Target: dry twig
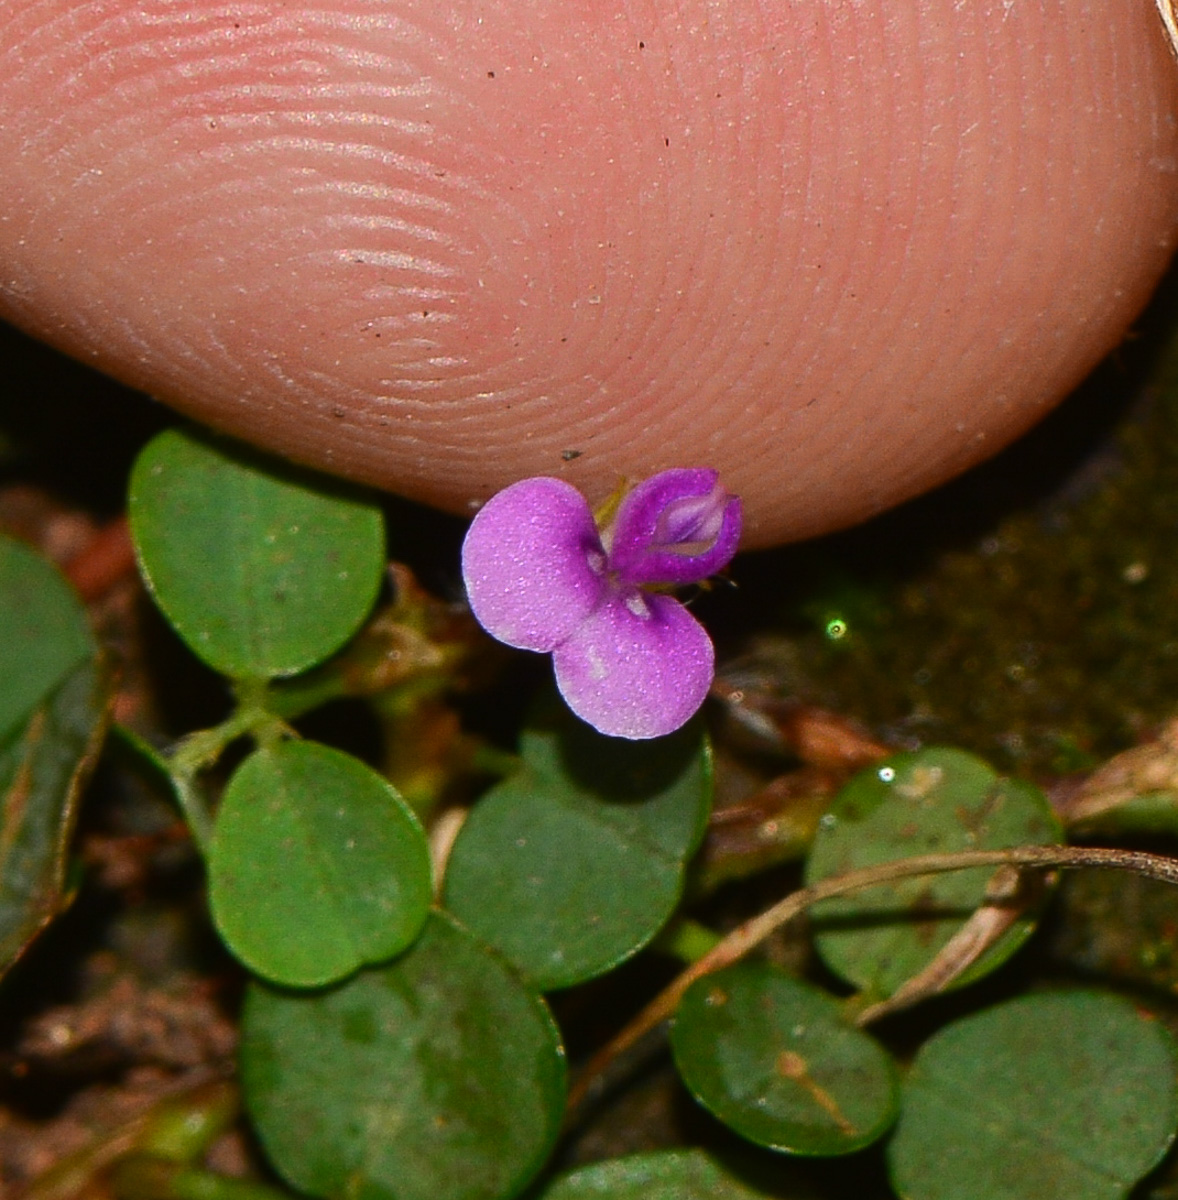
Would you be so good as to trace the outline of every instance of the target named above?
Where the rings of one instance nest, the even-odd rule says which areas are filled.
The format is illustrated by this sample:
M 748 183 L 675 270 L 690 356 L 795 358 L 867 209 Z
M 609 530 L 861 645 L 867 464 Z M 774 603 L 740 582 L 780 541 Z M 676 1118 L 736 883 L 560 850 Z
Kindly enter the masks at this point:
M 1060 846 L 1030 846 L 1007 849 L 924 855 L 879 865 L 829 878 L 795 892 L 727 935 L 714 949 L 683 972 L 592 1058 L 569 1094 L 569 1114 L 573 1114 L 611 1063 L 653 1029 L 673 1015 L 683 995 L 696 980 L 737 962 L 777 930 L 807 909 L 823 901 L 901 879 L 981 867 L 1010 867 L 1042 870 L 1088 868 L 1125 870 L 1172 884 L 1178 884 L 1178 859 L 1138 851 Z

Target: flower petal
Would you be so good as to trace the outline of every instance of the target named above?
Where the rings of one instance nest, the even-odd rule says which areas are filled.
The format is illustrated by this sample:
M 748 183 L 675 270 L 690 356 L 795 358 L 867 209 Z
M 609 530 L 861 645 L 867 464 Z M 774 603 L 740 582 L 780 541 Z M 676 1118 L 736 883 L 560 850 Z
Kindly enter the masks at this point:
M 742 528 L 742 511 L 739 499 L 724 490 L 714 469 L 682 468 L 661 472 L 638 485 L 622 500 L 613 526 L 609 552 L 609 567 L 622 581 L 633 584 L 655 583 L 677 585 L 699 582 L 723 568 L 735 554 Z
M 548 652 L 565 640 L 590 614 L 603 592 L 605 556 L 586 500 L 574 487 L 556 478 L 536 477 L 515 483 L 492 497 L 473 519 L 462 548 L 462 570 L 470 605 L 477 620 L 494 637 L 513 647 Z
M 633 739 L 653 738 L 669 734 L 685 723 L 702 706 L 714 676 L 714 651 L 706 631 L 679 602 L 668 596 L 634 592 L 610 595 L 553 654 L 557 685 L 572 711 L 603 734 Z

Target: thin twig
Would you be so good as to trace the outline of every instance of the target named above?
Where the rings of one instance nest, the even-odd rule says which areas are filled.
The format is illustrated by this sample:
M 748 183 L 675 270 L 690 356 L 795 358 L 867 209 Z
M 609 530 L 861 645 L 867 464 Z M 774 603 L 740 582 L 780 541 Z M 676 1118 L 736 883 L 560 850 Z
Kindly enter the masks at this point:
M 781 927 L 813 905 L 832 898 L 905 878 L 976 868 L 1009 866 L 1029 868 L 1087 868 L 1124 870 L 1172 884 L 1178 884 L 1178 859 L 1148 853 L 1115 849 L 1048 846 L 1029 846 L 1016 848 L 925 855 L 874 866 L 823 880 L 793 893 L 763 913 L 742 924 L 703 957 L 686 969 L 615 1037 L 592 1058 L 569 1093 L 569 1113 L 575 1111 L 610 1064 L 654 1028 L 673 1015 L 684 993 L 697 979 L 735 963 Z
M 1009 864 L 999 868 L 989 882 L 983 902 L 921 970 L 908 979 L 887 998 L 871 1005 L 857 1014 L 855 1024 L 862 1028 L 944 991 L 1004 936 L 1023 914 L 1027 906 L 1027 897 L 1019 899 L 1024 873 Z

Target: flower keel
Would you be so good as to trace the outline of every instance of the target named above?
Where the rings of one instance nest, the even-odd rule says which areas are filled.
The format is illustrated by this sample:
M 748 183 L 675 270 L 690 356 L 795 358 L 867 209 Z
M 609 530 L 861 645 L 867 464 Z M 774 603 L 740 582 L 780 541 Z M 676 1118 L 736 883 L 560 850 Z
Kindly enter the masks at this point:
M 622 580 L 634 584 L 684 585 L 699 582 L 723 568 L 733 557 L 741 534 L 741 502 L 724 489 L 715 470 L 695 468 L 667 470 L 639 484 L 622 500 L 610 536 L 610 564 Z

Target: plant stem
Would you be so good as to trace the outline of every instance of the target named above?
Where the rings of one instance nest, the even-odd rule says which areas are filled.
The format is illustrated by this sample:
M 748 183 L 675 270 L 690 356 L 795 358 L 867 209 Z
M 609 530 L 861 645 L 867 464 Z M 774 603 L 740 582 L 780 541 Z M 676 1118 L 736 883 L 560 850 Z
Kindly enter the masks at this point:
M 211 817 L 199 793 L 193 785 L 191 777 L 180 772 L 174 764 L 174 759 L 164 755 L 132 729 L 117 723 L 112 726 L 112 738 L 131 759 L 133 765 L 151 776 L 153 783 L 170 791 L 188 827 L 194 842 L 201 853 L 205 853 L 211 833 Z
M 256 717 L 254 712 L 239 707 L 224 721 L 213 728 L 197 731 L 182 738 L 166 757 L 170 773 L 174 776 L 186 776 L 192 778 L 202 771 L 214 765 L 229 744 L 249 732 Z
M 118 1200 L 291 1200 L 290 1194 L 262 1183 L 223 1176 L 201 1168 L 187 1167 L 167 1160 L 145 1156 L 131 1156 L 120 1163 L 113 1174 L 113 1188 Z
M 592 1058 L 569 1093 L 568 1112 L 572 1115 L 586 1098 L 594 1083 L 615 1059 L 663 1021 L 671 1017 L 685 992 L 697 979 L 739 961 L 775 931 L 812 906 L 825 900 L 905 878 L 983 867 L 1010 866 L 1037 869 L 1088 868 L 1124 870 L 1172 884 L 1178 884 L 1178 859 L 1141 852 L 1114 849 L 1059 846 L 1030 846 L 1007 849 L 924 855 L 878 865 L 823 880 L 793 893 L 731 932 L 703 957 L 695 961 Z
M 178 1200 L 291 1200 L 291 1194 L 259 1182 L 229 1178 L 206 1170 L 189 1169 L 176 1176 L 172 1183 L 171 1195 Z
M 273 687 L 269 699 L 270 710 L 285 720 L 293 720 L 332 701 L 352 695 L 342 674 L 325 671 L 317 671 L 282 683 Z
M 195 732 L 181 740 L 170 754 L 163 757 L 178 804 L 189 826 L 194 842 L 202 855 L 206 855 L 212 834 L 213 818 L 196 781 L 199 774 L 216 763 L 229 745 L 242 736 L 251 735 L 261 748 L 269 747 L 291 732 L 281 717 L 272 712 L 269 706 L 269 692 L 266 681 L 237 681 L 237 706 L 227 719 L 215 727 Z
M 212 835 L 213 823 L 212 815 L 192 776 L 174 773 L 171 777 L 172 790 L 196 846 L 202 858 L 207 858 Z

